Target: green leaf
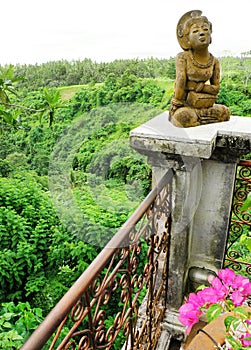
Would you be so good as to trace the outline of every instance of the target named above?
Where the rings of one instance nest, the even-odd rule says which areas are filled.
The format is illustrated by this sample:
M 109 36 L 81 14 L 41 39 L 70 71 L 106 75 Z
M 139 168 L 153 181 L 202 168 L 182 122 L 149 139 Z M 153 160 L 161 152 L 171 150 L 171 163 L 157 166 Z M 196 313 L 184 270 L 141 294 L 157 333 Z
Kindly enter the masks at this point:
M 243 308 L 245 307 L 238 306 L 240 307 L 236 307 L 234 310 L 235 314 L 240 316 L 244 318 L 248 317 L 248 313 L 247 309 Z
M 210 322 L 218 317 L 222 312 L 222 307 L 218 304 L 212 304 L 207 310 L 206 314 L 208 322 Z
M 227 299 L 226 301 L 225 299 L 225 305 L 227 306 L 227 310 L 230 311 L 234 309 L 234 306 L 232 300 Z
M 10 340 L 23 340 L 23 337 L 22 336 L 18 334 L 16 330 L 12 330 L 7 333 Z
M 241 208 L 241 210 L 246 211 L 250 210 L 251 208 L 251 192 L 249 192 L 247 196 L 247 198 L 244 202 Z
M 225 318 L 224 322 L 226 329 L 227 333 L 228 332 L 232 323 L 235 319 L 235 317 L 233 316 L 229 316 Z
M 4 328 L 10 328 L 11 329 L 12 328 L 12 324 L 9 322 L 4 322 L 2 326 Z
M 246 242 L 246 246 L 248 249 L 250 253 L 251 251 L 251 237 L 246 237 L 246 241 L 245 244 Z
M 242 320 L 240 318 L 236 318 L 232 321 L 231 326 L 231 327 L 235 332 L 240 325 L 241 323 L 242 325 Z
M 230 336 L 227 336 L 226 339 L 228 342 L 230 346 L 231 344 L 231 348 L 235 350 L 241 350 L 242 348 L 242 347 L 239 341 L 236 340 Z
M 205 285 L 200 285 L 197 289 L 196 287 L 196 292 L 204 289 L 208 286 Z

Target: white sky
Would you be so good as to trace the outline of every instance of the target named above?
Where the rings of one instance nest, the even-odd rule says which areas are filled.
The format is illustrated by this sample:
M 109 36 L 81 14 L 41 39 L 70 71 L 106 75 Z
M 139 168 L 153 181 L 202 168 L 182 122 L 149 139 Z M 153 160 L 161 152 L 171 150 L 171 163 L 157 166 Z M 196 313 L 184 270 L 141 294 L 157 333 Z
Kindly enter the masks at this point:
M 250 31 L 251 11 L 251 0 L 245 0 L 138 0 L 6 0 L 2 0 L 0 20 L 1 36 L 0 64 L 19 63 L 32 64 L 64 59 L 68 61 L 89 58 L 96 62 L 125 58 L 146 58 L 150 57 L 165 58 L 174 57 L 181 50 L 176 39 L 176 25 L 179 19 L 185 12 L 196 9 L 202 10 L 203 14 L 213 23 L 213 41 L 210 47 L 210 51 L 217 56 L 223 55 L 227 51 L 233 55 L 237 55 L 243 52 L 251 50 L 251 35 Z

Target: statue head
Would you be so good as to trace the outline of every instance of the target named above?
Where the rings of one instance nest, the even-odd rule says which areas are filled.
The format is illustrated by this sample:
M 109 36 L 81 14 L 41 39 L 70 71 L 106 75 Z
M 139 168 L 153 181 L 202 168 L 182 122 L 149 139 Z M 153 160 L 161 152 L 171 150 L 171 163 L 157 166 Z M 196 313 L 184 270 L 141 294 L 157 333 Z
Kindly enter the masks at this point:
M 212 33 L 212 25 L 207 18 L 208 17 L 202 16 L 202 11 L 198 10 L 194 10 L 186 13 L 181 17 L 177 25 L 176 32 L 177 38 L 180 45 L 183 50 L 187 50 L 190 49 L 189 37 L 190 29 L 193 24 L 200 23 L 205 23 L 209 26 L 210 34 Z

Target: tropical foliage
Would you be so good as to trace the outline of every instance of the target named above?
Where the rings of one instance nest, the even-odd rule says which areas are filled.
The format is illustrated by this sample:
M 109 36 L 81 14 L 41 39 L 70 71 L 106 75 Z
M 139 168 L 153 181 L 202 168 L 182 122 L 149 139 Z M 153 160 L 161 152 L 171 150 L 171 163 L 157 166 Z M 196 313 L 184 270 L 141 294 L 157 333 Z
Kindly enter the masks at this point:
M 168 60 L 149 59 L 145 60 L 119 60 L 109 63 L 96 63 L 89 60 L 69 62 L 62 61 L 32 66 L 8 66 L 0 68 L 0 217 L 0 285 L 0 302 L 2 306 L 0 317 L 1 336 L 0 341 L 1 349 L 17 349 L 23 340 L 79 276 L 148 192 L 151 185 L 151 170 L 144 157 L 130 149 L 128 137 L 130 130 L 168 109 L 173 92 L 175 72 L 175 63 L 172 57 Z M 226 103 L 236 114 L 251 116 L 250 101 L 251 87 L 250 78 L 243 67 L 250 65 L 250 60 L 225 57 L 223 61 L 223 79 L 219 102 Z M 27 315 L 31 325 L 24 325 L 21 315 Z
M 12 302 L 0 304 L 0 343 L 1 349 L 20 349 L 20 348 L 31 334 L 38 326 L 42 320 L 42 310 L 38 308 L 31 308 L 28 302 L 24 303 L 21 302 L 16 305 Z

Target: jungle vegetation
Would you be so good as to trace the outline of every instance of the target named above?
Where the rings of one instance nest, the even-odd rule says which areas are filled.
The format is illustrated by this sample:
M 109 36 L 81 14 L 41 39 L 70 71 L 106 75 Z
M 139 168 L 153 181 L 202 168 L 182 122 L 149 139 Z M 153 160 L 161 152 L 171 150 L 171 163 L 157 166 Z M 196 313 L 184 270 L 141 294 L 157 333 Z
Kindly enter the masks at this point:
M 118 60 L 108 63 L 96 63 L 88 59 L 73 62 L 63 61 L 50 62 L 39 65 L 0 66 L 0 258 L 0 348 L 5 349 L 17 349 L 95 257 L 110 237 L 115 233 L 150 190 L 151 182 L 151 170 L 144 157 L 130 149 L 128 140 L 130 130 L 168 109 L 173 90 L 175 75 L 175 59 L 150 59 L 143 60 Z M 232 114 L 251 117 L 251 55 L 221 57 L 222 79 L 218 102 L 231 107 Z M 56 203 L 52 198 L 62 193 L 62 201 Z M 69 199 L 74 201 L 74 210 L 65 204 Z M 59 169 L 62 176 L 59 180 L 55 175 Z

